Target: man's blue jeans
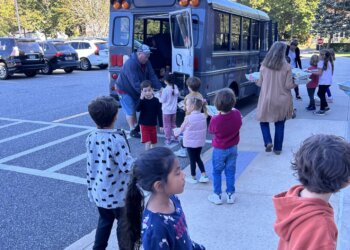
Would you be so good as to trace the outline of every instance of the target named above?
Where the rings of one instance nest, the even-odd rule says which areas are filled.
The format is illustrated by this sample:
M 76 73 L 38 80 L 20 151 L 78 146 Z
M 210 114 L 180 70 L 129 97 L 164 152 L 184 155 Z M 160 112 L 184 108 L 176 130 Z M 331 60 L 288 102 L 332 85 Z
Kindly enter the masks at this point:
M 213 179 L 214 193 L 220 195 L 222 192 L 221 186 L 222 184 L 222 180 L 221 176 L 223 171 L 225 172 L 226 180 L 226 193 L 235 193 L 235 174 L 236 170 L 237 150 L 237 146 L 233 146 L 226 149 L 219 149 L 214 147 L 213 152 L 212 160 L 213 170 Z
M 275 122 L 275 127 L 274 146 L 274 150 L 277 151 L 281 151 L 284 137 L 284 130 L 285 120 L 281 121 Z M 271 135 L 270 130 L 269 123 L 267 122 L 260 122 L 261 129 L 265 146 L 268 144 L 272 143 Z

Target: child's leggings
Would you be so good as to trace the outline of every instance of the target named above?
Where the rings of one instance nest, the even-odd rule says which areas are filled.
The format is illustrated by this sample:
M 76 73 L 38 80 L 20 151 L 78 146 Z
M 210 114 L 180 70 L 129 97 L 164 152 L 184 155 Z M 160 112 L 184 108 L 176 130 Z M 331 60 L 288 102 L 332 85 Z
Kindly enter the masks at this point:
M 191 173 L 192 176 L 196 176 L 196 165 L 197 163 L 200 170 L 202 174 L 203 172 L 204 174 L 205 170 L 204 165 L 201 159 L 200 153 L 201 154 L 202 147 L 196 148 L 188 148 L 188 147 L 186 148 L 189 156 L 190 161 Z
M 176 113 L 174 114 L 163 114 L 163 122 L 164 132 L 166 140 L 170 140 L 173 134 L 172 128 L 176 128 Z
M 330 88 L 327 88 L 326 93 L 327 93 L 327 97 L 331 97 L 332 96 L 331 93 Z

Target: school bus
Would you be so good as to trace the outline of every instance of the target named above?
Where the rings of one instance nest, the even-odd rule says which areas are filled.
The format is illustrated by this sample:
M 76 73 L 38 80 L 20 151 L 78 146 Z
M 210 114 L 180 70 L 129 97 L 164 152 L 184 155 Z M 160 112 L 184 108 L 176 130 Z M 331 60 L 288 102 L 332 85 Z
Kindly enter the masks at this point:
M 149 45 L 152 51 L 150 58 L 152 65 L 159 77 L 166 71 L 173 72 L 176 76 L 176 82 L 183 96 L 188 93 L 184 83 L 189 76 L 197 76 L 202 80 L 201 93 L 211 102 L 217 91 L 225 87 L 233 89 L 238 99 L 257 94 L 258 89 L 253 82 L 248 81 L 245 77 L 246 73 L 258 71 L 260 64 L 272 43 L 278 39 L 278 27 L 265 12 L 228 0 L 110 0 L 110 11 L 109 51 L 110 59 L 109 71 L 110 85 L 110 95 L 116 96 L 116 80 L 123 65 L 133 51 L 142 43 Z

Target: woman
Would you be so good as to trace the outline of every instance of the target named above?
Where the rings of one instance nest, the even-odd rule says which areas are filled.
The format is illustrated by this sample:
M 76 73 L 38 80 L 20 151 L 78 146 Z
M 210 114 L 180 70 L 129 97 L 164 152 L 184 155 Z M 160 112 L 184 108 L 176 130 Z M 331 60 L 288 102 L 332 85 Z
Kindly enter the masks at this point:
M 260 123 L 266 152 L 271 152 L 272 148 L 275 154 L 280 155 L 282 148 L 284 133 L 284 125 L 286 120 L 292 118 L 293 108 L 291 90 L 297 86 L 293 83 L 291 68 L 287 62 L 285 57 L 287 45 L 281 42 L 275 42 L 266 56 L 260 69 L 260 78 L 256 84 L 261 87 L 257 109 L 257 119 Z M 275 131 L 274 144 L 273 146 L 269 126 L 269 122 L 275 122 Z
M 294 39 L 295 40 L 292 40 L 289 46 L 287 46 L 286 52 L 286 56 L 287 56 L 291 59 L 290 64 L 292 67 L 293 68 L 298 68 L 302 69 L 302 67 L 300 55 L 300 50 L 298 47 L 298 41 Z M 297 100 L 301 100 L 300 94 L 299 93 L 299 89 L 297 85 L 294 89 L 296 97 Z

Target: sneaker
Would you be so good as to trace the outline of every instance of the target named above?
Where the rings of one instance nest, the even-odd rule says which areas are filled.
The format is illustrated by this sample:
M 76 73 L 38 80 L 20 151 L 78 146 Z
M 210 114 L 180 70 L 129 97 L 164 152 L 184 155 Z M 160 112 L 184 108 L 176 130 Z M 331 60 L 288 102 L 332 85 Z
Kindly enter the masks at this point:
M 187 182 L 191 184 L 195 184 L 198 183 L 197 179 L 196 178 L 191 176 L 192 177 L 189 177 L 185 179 L 186 181 Z
M 296 95 L 296 100 L 302 100 L 301 96 L 299 94 L 297 97 Z
M 205 183 L 209 182 L 209 180 L 208 176 L 204 176 L 202 175 L 199 180 L 200 183 Z
M 219 205 L 223 204 L 223 201 L 221 195 L 219 195 L 215 193 L 212 194 L 208 196 L 208 200 L 214 204 Z
M 229 204 L 233 204 L 234 203 L 236 198 L 234 193 L 226 193 L 226 202 Z
M 333 97 L 328 97 L 327 100 L 327 102 L 332 103 L 333 103 Z
M 297 109 L 295 108 L 294 107 L 292 115 L 292 119 L 296 118 L 296 113 Z
M 279 150 L 273 150 L 273 151 L 276 155 L 280 155 L 281 153 L 281 151 Z
M 305 108 L 307 109 L 305 110 L 310 111 L 315 111 L 316 109 L 316 107 L 309 107 L 311 106 Z
M 164 146 L 170 146 L 171 144 L 171 140 L 165 140 L 164 144 L 166 145 Z
M 141 136 L 139 132 L 138 132 L 134 129 L 130 131 L 130 136 L 136 138 L 141 138 Z
M 184 158 L 187 157 L 187 153 L 185 148 L 181 148 L 175 152 L 174 153 L 176 156 Z
M 270 144 L 267 144 L 265 148 L 265 152 L 271 152 L 273 147 L 272 143 L 268 143 Z
M 323 110 L 318 110 L 320 111 L 315 111 L 314 114 L 317 115 L 321 116 L 325 115 L 325 111 Z
M 325 107 L 324 111 L 326 112 L 332 110 L 328 107 Z

